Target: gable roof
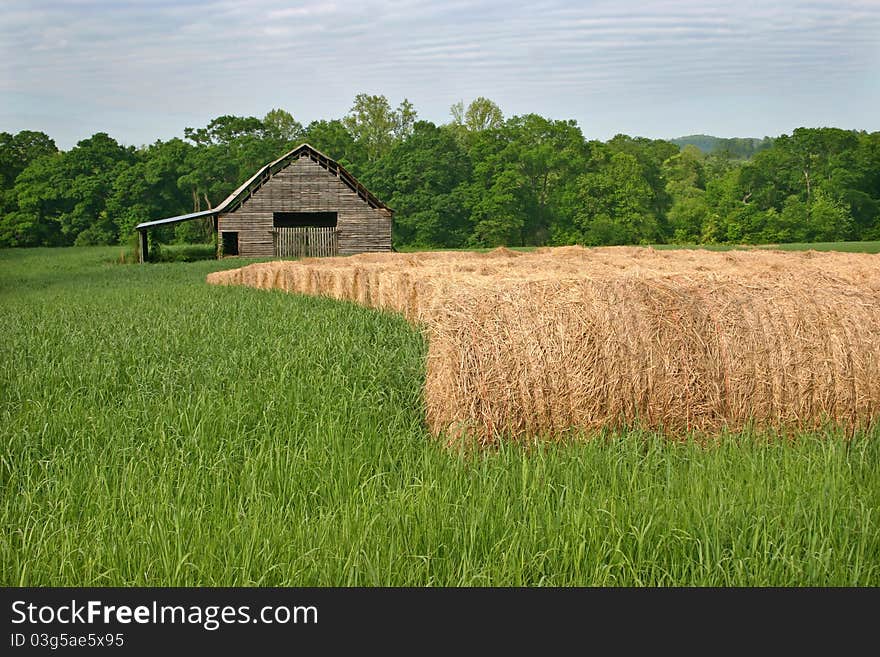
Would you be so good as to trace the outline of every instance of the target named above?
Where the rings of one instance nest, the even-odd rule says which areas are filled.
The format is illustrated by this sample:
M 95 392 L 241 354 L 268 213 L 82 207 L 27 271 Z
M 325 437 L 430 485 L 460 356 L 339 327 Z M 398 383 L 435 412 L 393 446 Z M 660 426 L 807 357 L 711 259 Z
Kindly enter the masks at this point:
M 303 143 L 276 160 L 265 165 L 234 191 L 216 207 L 208 210 L 140 223 L 135 228 L 140 230 L 156 226 L 172 224 L 203 217 L 215 216 L 236 209 L 274 175 L 286 167 L 293 161 L 306 156 L 337 177 L 371 207 L 391 211 L 391 209 L 368 190 L 351 174 L 341 165 L 307 143 Z

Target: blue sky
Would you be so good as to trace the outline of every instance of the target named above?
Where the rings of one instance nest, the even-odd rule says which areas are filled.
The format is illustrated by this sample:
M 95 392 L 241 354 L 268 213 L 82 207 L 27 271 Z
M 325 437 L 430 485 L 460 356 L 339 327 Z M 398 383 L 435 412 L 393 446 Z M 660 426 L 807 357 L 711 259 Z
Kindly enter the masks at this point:
M 726 137 L 776 135 L 801 126 L 829 126 L 880 131 L 880 0 L 595 1 L 463 2 L 391 1 L 171 0 L 136 2 L 5 0 L 0 20 L 0 131 L 43 130 L 64 149 L 100 130 L 124 143 L 138 145 L 182 135 L 185 126 L 199 127 L 222 114 L 262 116 L 275 106 L 286 109 L 302 122 L 344 116 L 357 93 L 385 94 L 394 105 L 407 96 L 422 117 L 440 124 L 448 121 L 450 104 L 483 95 L 499 103 L 506 116 L 531 112 L 556 119 L 575 119 L 588 138 L 606 139 L 618 133 L 660 138 L 703 132 Z

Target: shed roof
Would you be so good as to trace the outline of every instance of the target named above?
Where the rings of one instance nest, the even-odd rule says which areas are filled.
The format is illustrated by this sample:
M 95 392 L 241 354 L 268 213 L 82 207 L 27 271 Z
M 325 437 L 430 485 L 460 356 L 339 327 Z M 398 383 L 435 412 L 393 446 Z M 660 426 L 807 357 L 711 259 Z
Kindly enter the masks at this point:
M 155 226 L 173 224 L 202 217 L 215 216 L 230 211 L 239 206 L 275 174 L 289 165 L 291 161 L 306 156 L 338 177 L 345 184 L 362 198 L 371 207 L 392 210 L 368 190 L 351 174 L 341 165 L 307 143 L 303 143 L 276 160 L 265 165 L 233 192 L 217 206 L 209 210 L 140 223 L 135 228 L 140 231 Z

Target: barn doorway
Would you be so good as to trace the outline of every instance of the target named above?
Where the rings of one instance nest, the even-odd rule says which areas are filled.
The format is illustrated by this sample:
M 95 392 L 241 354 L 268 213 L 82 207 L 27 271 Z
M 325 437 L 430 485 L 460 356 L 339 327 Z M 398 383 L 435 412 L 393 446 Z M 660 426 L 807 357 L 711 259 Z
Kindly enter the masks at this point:
M 222 234 L 222 254 L 226 256 L 235 256 L 239 255 L 239 232 L 232 232 L 224 231 Z
M 338 235 L 337 230 L 338 216 L 336 212 L 273 212 L 273 248 L 275 257 L 321 257 L 338 255 Z

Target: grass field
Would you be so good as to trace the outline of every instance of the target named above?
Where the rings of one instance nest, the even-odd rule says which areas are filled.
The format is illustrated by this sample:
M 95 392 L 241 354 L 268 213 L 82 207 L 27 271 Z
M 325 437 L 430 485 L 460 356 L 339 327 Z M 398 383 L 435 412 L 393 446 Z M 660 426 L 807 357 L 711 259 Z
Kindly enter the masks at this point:
M 823 251 L 835 251 L 857 253 L 880 253 L 880 241 L 861 241 L 859 242 L 825 242 L 803 243 L 790 243 L 755 245 L 655 245 L 654 248 L 663 249 L 677 249 L 684 248 L 703 249 L 723 251 L 734 249 L 752 248 L 781 250 L 786 251 L 804 251 L 808 250 Z
M 206 273 L 243 264 L 235 260 L 145 265 L 113 265 L 118 248 L 9 250 L 0 252 L 0 339 L 2 343 L 0 422 L 0 585 L 853 585 L 880 586 L 880 430 L 845 441 L 838 435 L 803 435 L 790 443 L 749 435 L 728 436 L 717 448 L 669 444 L 657 436 L 635 431 L 576 444 L 515 447 L 465 456 L 442 448 L 423 425 L 424 339 L 400 317 L 329 300 L 205 284 Z
M 860 253 L 880 253 L 880 241 L 856 241 L 854 242 L 827 242 L 750 245 L 715 244 L 691 244 L 687 245 L 675 244 L 658 244 L 652 245 L 653 248 L 665 250 L 670 249 L 700 249 L 716 251 L 727 251 L 737 249 L 750 249 L 754 248 L 783 250 L 784 251 L 804 251 L 808 250 L 825 251 L 834 251 Z M 477 251 L 482 252 L 491 251 L 490 247 L 481 249 L 442 249 L 446 250 Z M 510 247 L 514 250 L 530 251 L 537 247 Z M 406 248 L 399 249 L 403 252 L 416 252 L 420 249 Z M 169 247 L 173 249 L 181 247 Z

